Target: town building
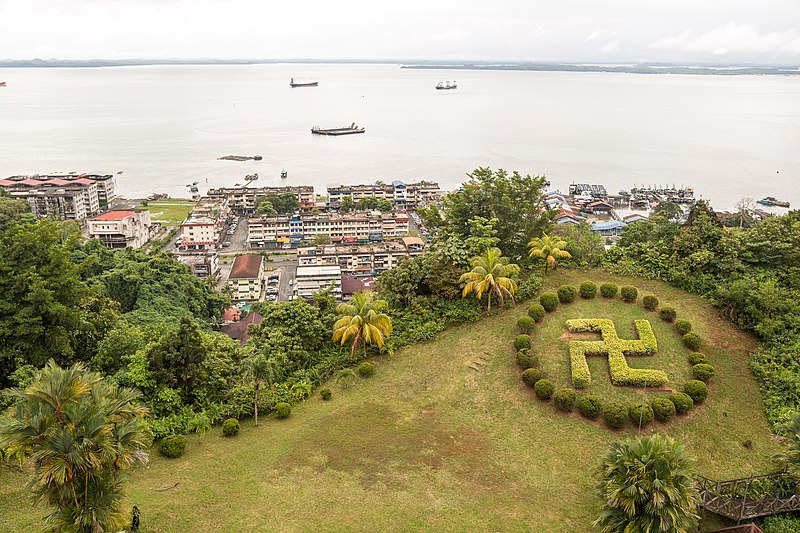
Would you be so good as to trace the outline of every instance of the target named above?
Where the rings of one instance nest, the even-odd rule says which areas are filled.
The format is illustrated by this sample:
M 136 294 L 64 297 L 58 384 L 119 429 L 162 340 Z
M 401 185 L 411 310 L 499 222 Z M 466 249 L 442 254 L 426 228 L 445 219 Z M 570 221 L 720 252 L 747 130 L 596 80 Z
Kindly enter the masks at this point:
M 387 199 L 391 200 L 395 208 L 413 208 L 425 206 L 439 200 L 442 194 L 438 183 L 425 181 L 407 184 L 397 179 L 390 184 L 379 182 L 372 184 L 350 185 L 343 185 L 336 187 L 328 187 L 327 192 L 329 208 L 337 209 L 344 198 L 351 198 L 355 204 L 365 198 Z
M 403 259 L 420 255 L 424 247 L 424 242 L 417 237 L 406 237 L 398 241 L 393 241 L 382 243 L 355 245 L 329 245 L 302 247 L 298 248 L 297 253 L 299 266 L 339 266 L 343 275 L 363 277 L 377 275 L 385 271 L 396 267 Z
M 611 215 L 613 208 L 609 203 L 602 201 L 594 201 L 587 204 L 583 209 L 588 213 L 596 215 Z
M 176 246 L 180 252 L 191 252 L 215 250 L 221 238 L 226 223 L 231 213 L 227 198 L 203 197 L 198 201 L 185 221 L 181 225 L 179 237 L 176 242 Z
M 178 260 L 190 267 L 192 273 L 195 277 L 202 278 L 212 277 L 217 278 L 220 270 L 219 265 L 217 250 L 201 250 L 199 251 L 186 251 L 180 252 L 177 256 Z
M 231 300 L 239 302 L 248 301 L 258 301 L 261 299 L 264 282 L 264 257 L 260 255 L 247 254 L 237 256 L 232 267 L 228 280 L 228 285 L 231 290 Z
M 316 198 L 313 186 L 287 186 L 285 187 L 242 187 L 209 189 L 207 196 L 218 199 L 223 198 L 227 199 L 230 207 L 235 213 L 250 215 L 255 214 L 258 202 L 263 198 L 270 196 L 287 193 L 295 194 L 301 210 L 307 211 L 316 208 Z
M 33 215 L 38 219 L 46 217 L 67 220 L 82 221 L 94 216 L 107 209 L 114 198 L 114 179 L 111 175 L 106 176 L 79 174 L 55 174 L 51 175 L 15 176 L 0 180 L 0 187 L 4 188 L 11 198 L 25 199 L 29 204 Z
M 151 221 L 151 213 L 147 210 L 133 209 L 135 210 L 114 210 L 96 216 L 88 221 L 88 231 L 90 238 L 99 239 L 108 249 L 127 248 L 125 247 L 139 248 L 145 245 L 151 238 L 155 227 Z
M 616 220 L 611 220 L 609 221 L 592 223 L 591 229 L 598 232 L 601 236 L 608 237 L 620 236 L 626 225 L 624 222 Z
M 295 278 L 293 294 L 295 298 L 303 298 L 307 300 L 312 300 L 314 293 L 324 289 L 331 288 L 331 294 L 337 298 L 341 298 L 342 292 L 342 269 L 337 265 L 330 265 L 328 266 L 298 266 Z

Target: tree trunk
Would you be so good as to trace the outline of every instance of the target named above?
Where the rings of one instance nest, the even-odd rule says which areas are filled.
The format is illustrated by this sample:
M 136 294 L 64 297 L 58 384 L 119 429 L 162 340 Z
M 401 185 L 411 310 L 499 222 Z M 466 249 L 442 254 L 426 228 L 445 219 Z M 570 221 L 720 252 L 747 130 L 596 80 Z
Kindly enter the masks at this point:
M 258 424 L 258 414 L 259 392 L 259 387 L 260 385 L 258 381 L 256 381 L 255 386 L 255 394 L 254 411 L 255 425 L 257 428 Z

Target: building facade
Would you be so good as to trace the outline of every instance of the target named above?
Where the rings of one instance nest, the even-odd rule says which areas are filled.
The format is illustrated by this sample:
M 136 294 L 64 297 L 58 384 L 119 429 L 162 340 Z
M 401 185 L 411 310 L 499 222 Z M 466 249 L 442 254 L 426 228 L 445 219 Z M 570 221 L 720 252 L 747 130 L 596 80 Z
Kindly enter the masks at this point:
M 407 237 L 398 241 L 350 246 L 342 245 L 331 245 L 300 247 L 297 251 L 299 266 L 338 266 L 343 274 L 353 276 L 373 276 L 396 267 L 402 260 L 422 254 L 424 246 L 423 241 L 417 237 Z
M 307 300 L 312 300 L 314 293 L 320 290 L 330 288 L 333 296 L 337 298 L 341 298 L 342 292 L 342 273 L 341 268 L 337 265 L 330 265 L 326 266 L 298 266 L 295 279 L 293 294 L 294 298 L 303 298 Z
M 80 174 L 58 174 L 53 175 L 15 176 L 0 180 L 0 187 L 4 188 L 11 197 L 26 200 L 30 206 L 33 215 L 38 219 L 47 217 L 57 219 L 81 221 L 92 217 L 107 209 L 114 198 L 114 176 L 105 176 Z
M 137 248 L 144 246 L 150 239 L 152 235 L 153 225 L 151 221 L 151 215 L 148 210 L 120 210 L 110 211 L 94 217 L 88 221 L 88 230 L 90 238 L 99 239 L 107 248 L 114 249 L 130 247 Z
M 373 184 L 343 185 L 336 187 L 328 187 L 327 192 L 327 201 L 330 208 L 337 209 L 344 198 L 351 198 L 354 203 L 366 198 L 387 199 L 392 201 L 395 208 L 414 208 L 424 206 L 439 200 L 442 196 L 438 183 L 425 181 L 407 184 L 396 179 L 390 185 L 379 182 Z
M 239 302 L 251 301 L 259 301 L 262 295 L 264 282 L 264 257 L 260 255 L 255 255 L 250 254 L 237 256 L 232 267 L 228 280 L 228 286 L 231 290 L 231 300 Z
M 230 209 L 226 198 L 204 197 L 199 200 L 188 217 L 181 225 L 179 238 L 176 242 L 176 246 L 180 252 L 193 252 L 215 250 L 221 238 L 226 223 L 230 214 Z
M 295 194 L 301 210 L 307 211 L 316 208 L 316 199 L 313 186 L 288 186 L 286 187 L 242 187 L 210 189 L 207 196 L 214 198 L 227 198 L 230 207 L 235 213 L 251 215 L 255 213 L 259 200 L 268 196 L 289 193 Z

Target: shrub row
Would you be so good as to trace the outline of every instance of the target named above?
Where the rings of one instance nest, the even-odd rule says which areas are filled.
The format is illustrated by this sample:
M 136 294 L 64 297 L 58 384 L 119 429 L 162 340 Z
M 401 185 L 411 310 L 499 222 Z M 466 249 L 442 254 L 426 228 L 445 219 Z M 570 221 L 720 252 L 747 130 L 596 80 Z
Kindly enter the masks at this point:
M 622 300 L 626 302 L 635 302 L 638 296 L 638 291 L 635 287 L 631 286 L 624 286 L 620 288 L 620 295 Z
M 557 307 L 559 302 L 558 295 L 553 292 L 545 292 L 539 297 L 539 302 L 544 309 L 548 312 L 553 312 Z
M 663 320 L 667 322 L 672 322 L 676 319 L 677 315 L 676 311 L 673 307 L 667 306 L 663 306 L 659 311 L 659 317 Z
M 614 298 L 619 290 L 617 285 L 613 283 L 608 282 L 604 283 L 600 287 L 600 292 L 603 297 L 608 298 Z
M 577 393 L 571 388 L 562 388 L 555 392 L 553 396 L 554 403 L 557 409 L 564 412 L 571 412 L 577 400 Z
M 520 316 L 517 321 L 517 326 L 521 332 L 521 333 L 525 334 L 529 334 L 535 328 L 535 323 L 534 319 L 529 316 Z
M 524 370 L 534 367 L 538 364 L 538 356 L 534 354 L 528 349 L 522 349 L 517 351 L 516 360 L 517 364 Z
M 643 296 L 642 303 L 643 306 L 646 310 L 653 311 L 658 308 L 659 302 L 656 297 L 651 295 Z
M 515 337 L 514 344 L 514 348 L 518 351 L 524 349 L 530 350 L 532 348 L 532 344 L 531 337 L 526 334 L 520 334 Z
M 561 303 L 570 303 L 574 301 L 577 295 L 578 290 L 574 286 L 568 285 L 563 285 L 557 289 L 557 297 Z
M 540 304 L 532 304 L 528 309 L 528 316 L 533 319 L 537 323 L 542 321 L 545 315 L 545 308 Z
M 598 286 L 594 282 L 590 281 L 584 281 L 579 287 L 579 291 L 582 298 L 587 299 L 591 299 L 595 298 L 598 290 Z

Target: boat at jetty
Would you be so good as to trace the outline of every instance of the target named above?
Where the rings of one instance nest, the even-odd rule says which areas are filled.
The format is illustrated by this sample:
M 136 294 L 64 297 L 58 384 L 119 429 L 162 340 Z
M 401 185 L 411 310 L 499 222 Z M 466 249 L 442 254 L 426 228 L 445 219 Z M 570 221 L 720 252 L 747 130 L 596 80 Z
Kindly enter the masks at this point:
M 6 82 L 0 82 L 0 87 L 4 87 L 6 86 Z
M 434 87 L 438 90 L 448 90 L 457 89 L 457 85 L 455 81 L 454 80 L 451 85 L 451 81 L 446 81 L 446 82 L 441 81 Z
M 773 206 L 789 208 L 791 204 L 787 201 L 780 201 L 773 197 L 766 197 L 757 201 L 757 203 L 766 206 Z
M 295 83 L 294 78 L 290 78 L 290 87 L 314 87 L 318 86 L 318 82 L 314 81 L 315 82 L 296 82 Z
M 216 159 L 221 160 L 244 161 L 253 160 L 258 161 L 262 160 L 262 156 L 258 155 L 251 156 L 247 156 L 227 155 Z
M 357 127 L 353 122 L 349 127 L 345 127 L 328 129 L 324 129 L 317 126 L 313 126 L 311 130 L 312 134 L 321 135 L 335 136 L 355 134 L 365 133 L 365 127 Z

